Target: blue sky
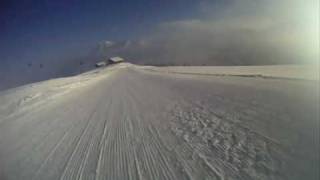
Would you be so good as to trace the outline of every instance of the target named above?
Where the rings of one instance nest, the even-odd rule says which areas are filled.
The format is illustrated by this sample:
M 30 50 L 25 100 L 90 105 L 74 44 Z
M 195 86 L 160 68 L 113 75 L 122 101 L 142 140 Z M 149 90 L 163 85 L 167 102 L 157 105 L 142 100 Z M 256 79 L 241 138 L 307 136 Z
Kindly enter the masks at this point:
M 215 47 L 228 46 L 225 42 L 230 42 L 230 47 L 221 47 L 224 49 L 228 49 L 236 44 L 244 43 L 261 45 L 264 50 L 267 44 L 271 48 L 280 50 L 284 56 L 293 50 L 301 54 L 294 57 L 315 59 L 319 54 L 319 42 L 314 39 L 319 38 L 319 0 L 284 0 L 280 1 L 272 0 L 154 0 L 20 0 L 1 0 L 0 5 L 0 60 L 2 64 L 6 63 L 38 61 L 57 61 L 83 55 L 89 51 L 99 42 L 107 40 L 115 41 L 133 39 L 140 39 L 150 34 L 161 31 L 169 32 L 179 30 L 174 34 L 165 34 L 161 36 L 176 36 L 171 39 L 191 39 L 187 44 L 191 44 L 194 40 L 209 41 L 203 44 L 213 44 L 207 49 L 218 49 Z M 242 52 L 244 48 L 240 47 L 234 50 Z M 204 33 L 209 37 L 198 37 Z M 186 37 L 182 37 L 183 32 Z
M 9 0 L 7 1 L 1 1 L 0 22 L 0 61 L 19 61 L 23 59 L 29 61 L 32 59 L 53 59 L 67 56 L 76 52 L 87 50 L 94 44 L 100 41 L 107 40 L 118 40 L 135 39 L 140 36 L 150 32 L 154 27 L 163 22 L 180 20 L 192 18 L 199 16 L 198 6 L 200 1 L 194 0 L 137 0 L 133 1 L 129 0 L 48 0 Z

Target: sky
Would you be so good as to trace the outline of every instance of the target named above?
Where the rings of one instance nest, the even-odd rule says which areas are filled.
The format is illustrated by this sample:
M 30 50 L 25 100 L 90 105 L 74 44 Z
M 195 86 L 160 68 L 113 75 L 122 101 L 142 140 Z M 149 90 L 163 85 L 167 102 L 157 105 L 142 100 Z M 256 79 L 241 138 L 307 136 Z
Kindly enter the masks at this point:
M 192 0 L 138 0 L 134 1 L 116 0 L 94 0 L 90 1 L 86 0 L 20 0 L 18 1 L 12 0 L 1 1 L 0 22 L 0 53 L 1 61 L 6 60 L 10 61 L 20 59 L 47 58 L 49 53 L 55 57 L 64 56 L 74 52 L 80 52 L 84 50 L 94 43 L 105 40 L 122 40 L 135 38 L 140 35 L 147 33 L 157 24 L 163 22 L 188 18 L 196 16 L 194 8 L 197 6 L 197 2 Z
M 222 4 L 215 1 L 203 1 L 199 4 L 197 9 L 201 16 L 172 21 L 164 22 L 159 25 L 157 35 L 153 35 L 156 43 L 149 42 L 149 44 L 159 44 L 159 42 L 164 42 L 160 49 L 165 56 L 157 56 L 163 60 L 167 60 L 175 64 L 202 65 L 252 65 L 304 63 L 319 63 L 319 0 L 237 0 Z
M 36 81 L 57 76 L 66 66 L 70 66 L 71 60 L 75 58 L 88 55 L 100 42 L 111 41 L 115 42 L 131 40 L 136 43 L 132 43 L 127 47 L 114 52 L 127 55 L 137 62 L 156 64 L 194 65 L 243 65 L 301 63 L 319 63 L 319 0 L 174 0 L 50 0 L 0 0 L 0 87 L 10 87 L 6 83 L 11 83 L 11 87 L 23 83 Z M 39 67 L 40 62 L 48 68 L 30 69 L 27 65 L 31 63 Z

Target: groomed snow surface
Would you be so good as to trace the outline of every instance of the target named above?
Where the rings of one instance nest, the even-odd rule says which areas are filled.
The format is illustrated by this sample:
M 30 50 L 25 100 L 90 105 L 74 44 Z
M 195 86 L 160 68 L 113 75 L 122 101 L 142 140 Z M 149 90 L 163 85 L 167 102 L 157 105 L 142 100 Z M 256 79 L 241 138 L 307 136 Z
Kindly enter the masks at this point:
M 319 67 L 318 63 L 313 65 L 277 65 L 255 66 L 182 66 L 160 67 L 150 67 L 146 66 L 145 69 L 170 73 L 188 74 L 199 75 L 204 75 L 227 76 L 238 76 L 251 77 L 274 78 L 278 78 L 302 80 L 319 80 Z
M 261 180 L 284 179 L 290 180 L 319 179 L 319 81 L 308 78 L 263 78 L 256 73 L 238 74 L 227 72 L 218 73 L 209 68 L 171 67 L 162 68 L 139 66 L 124 63 L 115 66 L 99 69 L 73 77 L 50 80 L 0 92 L 0 180 L 54 180 L 58 179 L 133 180 L 230 180 L 244 180 L 257 179 Z M 285 72 L 286 67 L 282 67 Z

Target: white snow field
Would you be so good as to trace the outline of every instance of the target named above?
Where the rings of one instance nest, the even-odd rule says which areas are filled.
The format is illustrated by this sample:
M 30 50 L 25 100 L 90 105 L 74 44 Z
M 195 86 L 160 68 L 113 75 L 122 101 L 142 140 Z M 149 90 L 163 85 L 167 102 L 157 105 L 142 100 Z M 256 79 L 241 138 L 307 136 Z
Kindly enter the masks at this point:
M 139 66 L 124 63 L 115 66 L 99 69 L 77 76 L 44 81 L 0 92 L 0 180 L 64 180 L 68 179 L 97 180 L 247 180 L 255 179 L 262 180 L 298 180 L 319 179 L 319 80 L 304 80 L 234 76 L 193 75 L 185 73 L 193 70 L 186 67 L 183 73 L 168 73 L 170 69 Z
M 185 74 L 202 75 L 228 76 L 241 76 L 252 77 L 275 78 L 295 79 L 310 80 L 319 80 L 319 64 L 313 65 L 276 65 L 254 66 L 182 66 L 160 67 L 154 67 L 150 66 L 150 67 L 146 66 L 145 69 L 164 72 Z

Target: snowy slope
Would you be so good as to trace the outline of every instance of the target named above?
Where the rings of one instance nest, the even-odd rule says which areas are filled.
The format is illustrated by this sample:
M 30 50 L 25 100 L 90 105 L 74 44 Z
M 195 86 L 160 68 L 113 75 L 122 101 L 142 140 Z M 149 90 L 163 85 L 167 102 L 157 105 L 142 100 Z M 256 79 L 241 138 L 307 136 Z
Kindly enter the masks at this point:
M 159 67 L 149 66 L 151 67 L 146 66 L 145 69 L 163 72 L 186 74 L 203 75 L 218 75 L 222 76 L 226 75 L 233 76 L 247 76 L 273 78 L 299 79 L 306 80 L 319 80 L 319 66 L 315 64 L 316 65 L 275 65 L 253 66 L 179 66 Z
M 0 179 L 99 179 L 121 180 L 130 179 L 156 180 L 161 179 L 237 179 L 319 179 L 319 93 L 319 84 L 312 81 L 300 81 L 281 79 L 270 79 L 229 76 L 197 76 L 190 74 L 182 74 L 151 71 L 149 67 L 121 64 L 115 66 L 96 70 L 73 77 L 50 80 L 0 92 Z

